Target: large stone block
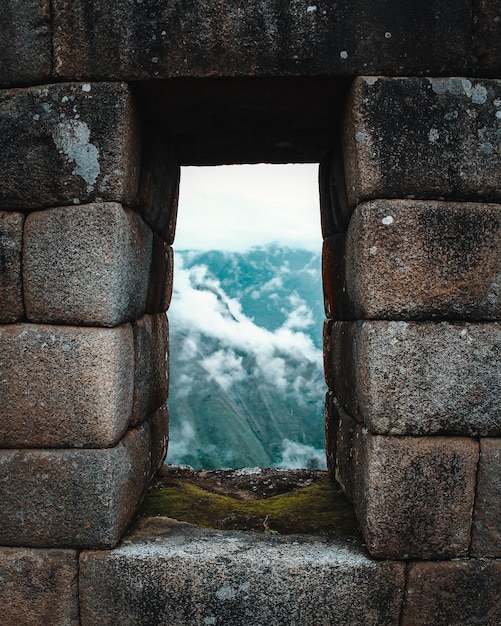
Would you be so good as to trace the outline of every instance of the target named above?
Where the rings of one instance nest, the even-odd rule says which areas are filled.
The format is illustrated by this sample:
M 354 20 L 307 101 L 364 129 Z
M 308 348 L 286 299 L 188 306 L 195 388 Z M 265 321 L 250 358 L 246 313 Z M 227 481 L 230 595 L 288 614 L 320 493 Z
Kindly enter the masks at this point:
M 24 216 L 20 213 L 0 212 L 0 323 L 14 322 L 21 318 L 24 314 L 22 286 L 22 266 L 21 262 Z
M 501 9 L 498 0 L 474 0 L 472 4 L 473 12 L 472 64 L 476 75 L 497 77 L 501 76 Z
M 157 234 L 153 232 L 152 254 L 152 258 L 146 307 L 146 312 L 150 314 L 162 313 L 168 310 L 171 301 L 173 290 L 174 268 L 174 255 L 173 248 L 169 245 Z
M 477 483 L 477 490 L 475 503 L 472 542 L 471 550 L 474 555 L 482 557 L 501 557 L 501 439 L 481 438 L 480 443 L 480 459 Z
M 23 259 L 23 269 L 26 316 L 30 321 L 84 325 L 114 326 L 123 322 L 139 318 L 145 312 L 152 248 L 152 234 L 150 229 L 136 213 L 124 209 L 117 203 L 97 203 L 88 205 L 63 207 L 30 213 L 25 224 Z
M 47 80 L 51 73 L 52 61 L 52 50 L 50 0 L 2 0 L 0 27 L 0 85 L 40 83 Z
M 353 502 L 355 483 L 355 453 L 354 448 L 355 444 L 360 445 L 363 443 L 363 439 L 357 435 L 357 431 L 363 427 L 352 419 L 339 405 L 336 400 L 336 407 L 339 415 L 336 442 L 336 454 L 335 475 L 336 479 L 341 486 L 347 498 Z
M 377 200 L 358 205 L 351 220 L 346 241 L 346 287 L 353 306 L 355 319 L 429 319 L 435 317 L 455 319 L 501 319 L 501 205 L 403 200 Z
M 0 91 L 0 173 L 2 180 L 0 191 L 0 208 L 4 210 L 27 210 L 60 205 L 81 204 L 96 201 L 115 201 L 130 205 L 136 196 L 140 153 L 135 114 L 128 86 L 118 83 L 75 83 L 71 84 L 56 84 Z
M 2 547 L 0 551 L 0 622 L 6 626 L 17 624 L 24 626 L 39 626 L 43 624 L 54 626 L 79 626 L 78 583 L 78 560 L 76 551 L 56 549 L 50 550 Z
M 342 404 L 352 416 L 365 423 L 372 433 L 398 435 L 448 434 L 495 436 L 501 434 L 501 390 L 500 367 L 501 323 L 473 323 L 369 321 L 365 322 L 334 322 L 326 342 L 326 358 L 330 384 Z
M 111 329 L 24 324 L 0 326 L 0 448 L 68 448 L 72 447 L 91 448 L 103 448 L 115 445 L 126 431 L 131 414 L 134 380 L 133 376 L 134 358 L 132 330 L 130 324 Z
M 141 169 L 138 192 L 136 203 L 138 211 L 153 230 L 157 232 L 168 244 L 172 244 L 174 240 L 177 216 L 180 176 L 180 166 L 174 150 L 172 139 L 155 127 L 146 129 L 143 134 Z
M 398 625 L 404 579 L 404 563 L 371 561 L 359 546 L 314 537 L 298 536 L 293 537 L 260 535 L 253 533 L 210 531 L 167 519 L 147 518 L 116 550 L 105 552 L 83 552 L 80 557 L 81 626 L 119 624 L 124 626 L 151 623 L 178 626 L 205 626 L 213 624 L 245 626 L 337 625 L 341 626 Z
M 336 234 L 324 240 L 322 250 L 322 276 L 325 314 L 327 318 L 338 320 L 347 320 L 353 318 L 347 296 L 346 287 L 345 249 L 346 239 L 345 234 Z
M 406 75 L 429 72 L 440 75 L 446 72 L 460 73 L 471 48 L 471 8 L 469 0 L 457 0 L 452 7 L 448 0 L 429 0 L 426 4 L 417 6 L 412 0 L 347 0 L 324 4 L 285 3 L 280 0 L 241 3 L 237 0 L 205 0 L 168 3 L 163 0 L 149 0 L 147 4 L 133 0 L 123 0 L 119 3 L 102 0 L 53 0 L 55 72 L 63 79 L 94 76 L 127 80 L 156 78 L 213 76 L 320 75 L 374 73 Z
M 371 435 L 366 429 L 357 428 L 353 447 L 355 472 L 354 507 L 370 554 L 379 558 L 397 558 L 440 559 L 466 556 L 469 548 L 478 456 L 478 444 L 474 439 L 437 437 L 388 437 Z
M 344 147 L 348 195 L 351 207 L 366 199 L 383 198 L 447 198 L 464 200 L 501 201 L 501 170 L 498 165 L 501 155 L 499 122 L 501 114 L 501 81 L 485 79 L 447 78 L 404 78 L 360 77 L 355 80 L 347 108 L 348 113 L 344 126 Z
M 169 416 L 167 404 L 156 410 L 154 414 L 149 417 L 147 421 L 150 429 L 151 439 L 151 471 L 152 475 L 158 471 L 165 461 L 168 447 L 169 437 Z
M 471 560 L 434 563 L 416 563 L 411 565 L 409 570 L 406 597 L 404 603 L 402 626 L 463 626 L 467 625 L 490 626 L 498 626 L 501 622 L 501 603 L 500 599 L 501 579 L 501 561 L 493 560 Z
M 136 425 L 163 405 L 167 398 L 168 392 L 168 365 L 169 347 L 168 324 L 166 315 L 162 313 L 154 316 L 146 315 L 133 324 L 134 340 L 134 392 L 131 417 L 131 425 Z
M 130 521 L 145 490 L 151 474 L 151 440 L 149 425 L 145 422 L 139 429 L 129 431 L 116 447 L 98 450 L 0 450 L 0 499 L 2 510 L 0 521 L 0 544 L 8 546 L 93 548 L 110 548 L 116 544 Z

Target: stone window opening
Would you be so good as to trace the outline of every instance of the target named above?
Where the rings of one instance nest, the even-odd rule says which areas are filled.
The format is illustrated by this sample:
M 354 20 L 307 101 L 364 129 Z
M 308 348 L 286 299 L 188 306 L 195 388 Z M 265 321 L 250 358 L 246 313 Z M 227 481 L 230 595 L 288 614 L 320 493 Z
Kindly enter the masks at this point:
M 318 204 L 318 164 L 259 164 L 238 166 L 182 168 L 175 242 L 174 296 L 168 312 L 171 356 L 169 406 L 171 434 L 166 462 L 193 465 L 196 469 L 235 468 L 244 466 L 325 469 L 324 406 L 325 385 L 322 362 L 322 336 L 323 304 L 321 280 L 321 237 Z

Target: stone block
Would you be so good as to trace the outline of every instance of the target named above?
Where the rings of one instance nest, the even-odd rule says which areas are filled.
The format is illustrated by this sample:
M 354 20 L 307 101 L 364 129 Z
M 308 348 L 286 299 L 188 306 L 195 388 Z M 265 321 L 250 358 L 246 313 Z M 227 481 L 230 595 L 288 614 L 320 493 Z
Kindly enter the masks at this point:
M 101 549 L 114 547 L 130 521 L 147 486 L 151 471 L 150 447 L 151 443 L 149 426 L 145 423 L 139 429 L 129 431 L 116 447 L 98 450 L 0 450 L 0 501 L 2 505 L 2 515 L 0 519 L 0 544 L 7 546 L 89 548 Z
M 356 319 L 421 319 L 440 318 L 481 320 L 501 318 L 501 205 L 490 204 L 403 200 L 375 200 L 357 206 L 350 223 L 346 244 L 346 284 Z
M 354 446 L 356 442 L 359 446 L 364 439 L 356 435 L 358 430 L 363 427 L 354 420 L 337 404 L 337 409 L 339 417 L 338 422 L 338 428 L 336 440 L 336 455 L 335 476 L 337 481 L 341 486 L 347 498 L 352 502 L 354 497 L 354 487 L 355 483 Z
M 333 4 L 319 5 L 269 0 L 265 3 L 218 0 L 181 1 L 171 4 L 161 0 L 149 0 L 146 11 L 143 3 L 130 0 L 114 3 L 107 0 L 53 0 L 55 73 L 64 80 L 82 77 L 97 76 L 124 80 L 213 76 L 335 75 L 380 74 L 414 75 L 424 72 L 440 75 L 448 70 L 454 74 L 462 71 L 471 44 L 471 8 L 469 0 L 456 0 L 452 8 L 449 0 L 431 0 L 419 7 L 410 0 L 341 0 Z
M 465 556 L 468 552 L 479 451 L 476 440 L 465 438 L 430 437 L 388 437 L 371 435 L 366 429 L 358 428 L 353 448 L 355 473 L 354 500 L 355 511 L 370 555 L 380 558 L 396 558 L 441 559 Z
M 131 426 L 137 425 L 163 405 L 167 398 L 168 392 L 168 365 L 169 345 L 168 324 L 166 315 L 162 313 L 154 316 L 146 315 L 139 320 L 133 323 L 134 341 L 134 391 L 131 418 Z
M 46 81 L 50 75 L 52 64 L 52 50 L 51 27 L 50 0 L 2 0 L 0 28 L 0 85 L 4 86 L 18 84 L 40 83 Z
M 493 560 L 471 560 L 463 561 L 432 563 L 415 563 L 410 566 L 401 626 L 463 626 L 467 625 L 498 626 L 501 622 L 501 603 L 500 599 L 501 579 L 501 561 Z
M 501 112 L 501 80 L 455 78 L 407 78 L 359 77 L 354 82 L 347 108 L 348 113 L 343 127 L 345 164 L 349 202 L 352 207 L 363 200 L 379 198 L 420 198 L 496 201 L 501 200 L 501 170 L 498 165 L 501 155 L 499 124 Z
M 282 626 L 318 624 L 335 624 L 341 626 L 398 625 L 404 579 L 404 563 L 372 561 L 358 545 L 299 535 L 291 537 L 239 532 L 205 530 L 164 518 L 145 518 L 117 549 L 108 552 L 86 551 L 80 557 L 81 626 L 100 624 L 120 624 L 124 626 L 152 623 L 180 626 L 203 626 L 214 624 L 237 626 Z
M 160 468 L 164 464 L 167 452 L 169 439 L 169 416 L 167 404 L 165 404 L 147 419 L 151 435 L 151 472 L 153 476 Z
M 357 392 L 358 368 L 360 361 L 359 352 L 359 343 L 363 322 L 336 322 L 332 320 L 327 320 L 324 325 L 323 337 L 324 351 L 324 367 L 326 382 L 330 390 L 334 391 L 339 403 L 346 408 L 351 415 L 359 421 L 363 420 L 358 404 L 359 398 Z
M 320 203 L 322 222 L 322 231 L 324 238 L 329 237 L 337 233 L 346 231 L 351 214 L 351 208 L 349 207 L 346 189 L 346 181 L 344 171 L 344 165 L 341 148 L 337 144 L 334 153 L 320 163 L 319 172 L 320 194 Z
M 336 449 L 336 443 L 339 417 L 336 408 L 334 395 L 330 391 L 325 394 L 324 409 L 325 427 L 326 457 L 327 469 L 332 480 L 335 479 Z
M 139 138 L 131 95 L 127 86 L 120 83 L 72 83 L 47 85 L 0 91 L 0 173 L 2 180 L 0 191 L 0 207 L 4 210 L 29 210 L 61 205 L 80 204 L 101 201 L 114 201 L 131 205 L 136 195 L 139 163 Z
M 349 413 L 358 420 L 365 422 L 372 433 L 402 435 L 451 434 L 477 436 L 498 436 L 501 431 L 501 395 L 500 364 L 501 323 L 368 321 L 364 322 L 334 322 L 326 343 L 326 359 L 330 377 L 331 388 Z
M 20 213 L 0 212 L 0 323 L 14 322 L 23 317 L 24 313 L 22 286 L 22 267 L 21 262 L 24 216 Z
M 501 557 L 501 439 L 487 438 L 480 438 L 480 459 L 477 483 L 477 490 L 475 502 L 474 517 L 471 551 L 475 556 L 484 557 Z
M 501 75 L 501 9 L 498 0 L 475 0 L 472 4 L 473 12 L 472 65 L 476 75 L 498 77 Z
M 344 234 L 336 234 L 324 240 L 322 250 L 322 276 L 325 314 L 328 319 L 345 320 L 352 319 L 352 316 L 346 292 L 345 269 L 345 248 L 346 238 Z
M 143 134 L 142 158 L 138 192 L 136 203 L 138 211 L 153 230 L 159 234 L 168 244 L 172 244 L 174 240 L 178 206 L 180 175 L 180 168 L 171 139 L 157 128 L 148 128 Z
M 153 232 L 152 257 L 148 293 L 146 307 L 146 312 L 150 314 L 161 313 L 167 311 L 170 305 L 173 290 L 174 268 L 174 253 L 172 247 L 165 242 L 159 235 Z
M 30 213 L 25 223 L 23 258 L 23 269 L 26 316 L 30 321 L 84 325 L 112 326 L 141 317 L 145 310 L 151 261 L 152 232 L 139 216 L 115 203 L 96 203 L 87 205 L 62 207 Z
M 320 161 L 318 178 L 319 186 L 320 215 L 321 221 L 321 229 L 323 238 L 326 239 L 337 233 L 336 227 L 334 222 L 333 209 L 330 191 L 331 182 L 330 181 L 330 171 L 332 155 L 329 156 Z
M 130 419 L 133 394 L 133 333 L 129 324 L 111 329 L 25 324 L 0 325 L 0 448 L 101 448 L 114 446 L 125 433 Z
M 5 626 L 17 624 L 24 626 L 37 626 L 44 624 L 55 626 L 79 626 L 78 583 L 78 560 L 76 551 L 57 549 L 51 550 L 1 547 L 0 552 L 0 620 Z

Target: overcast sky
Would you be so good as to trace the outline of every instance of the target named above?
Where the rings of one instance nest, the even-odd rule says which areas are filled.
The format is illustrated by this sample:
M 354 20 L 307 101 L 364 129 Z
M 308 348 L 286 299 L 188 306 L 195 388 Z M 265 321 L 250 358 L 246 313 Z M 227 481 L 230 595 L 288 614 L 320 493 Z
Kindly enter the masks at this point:
M 274 165 L 261 164 L 212 167 L 182 167 L 178 219 L 174 249 L 212 249 L 242 251 L 253 246 L 276 242 L 286 245 L 297 246 L 316 251 L 321 250 L 321 238 L 318 190 L 318 164 Z

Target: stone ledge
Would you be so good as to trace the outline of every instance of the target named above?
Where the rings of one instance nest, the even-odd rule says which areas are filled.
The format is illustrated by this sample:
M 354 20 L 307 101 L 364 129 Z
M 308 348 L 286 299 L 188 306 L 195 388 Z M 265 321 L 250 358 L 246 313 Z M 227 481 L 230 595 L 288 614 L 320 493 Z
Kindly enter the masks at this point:
M 145 518 L 117 548 L 110 552 L 83 552 L 80 557 L 81 626 L 118 623 L 124 626 L 151 623 L 167 623 L 177 626 L 202 626 L 224 624 L 235 626 L 304 626 L 312 624 L 336 624 L 340 626 L 397 625 L 402 601 L 405 565 L 401 563 L 374 561 L 367 557 L 360 545 L 301 535 L 287 537 L 254 533 L 204 530 L 166 518 Z

